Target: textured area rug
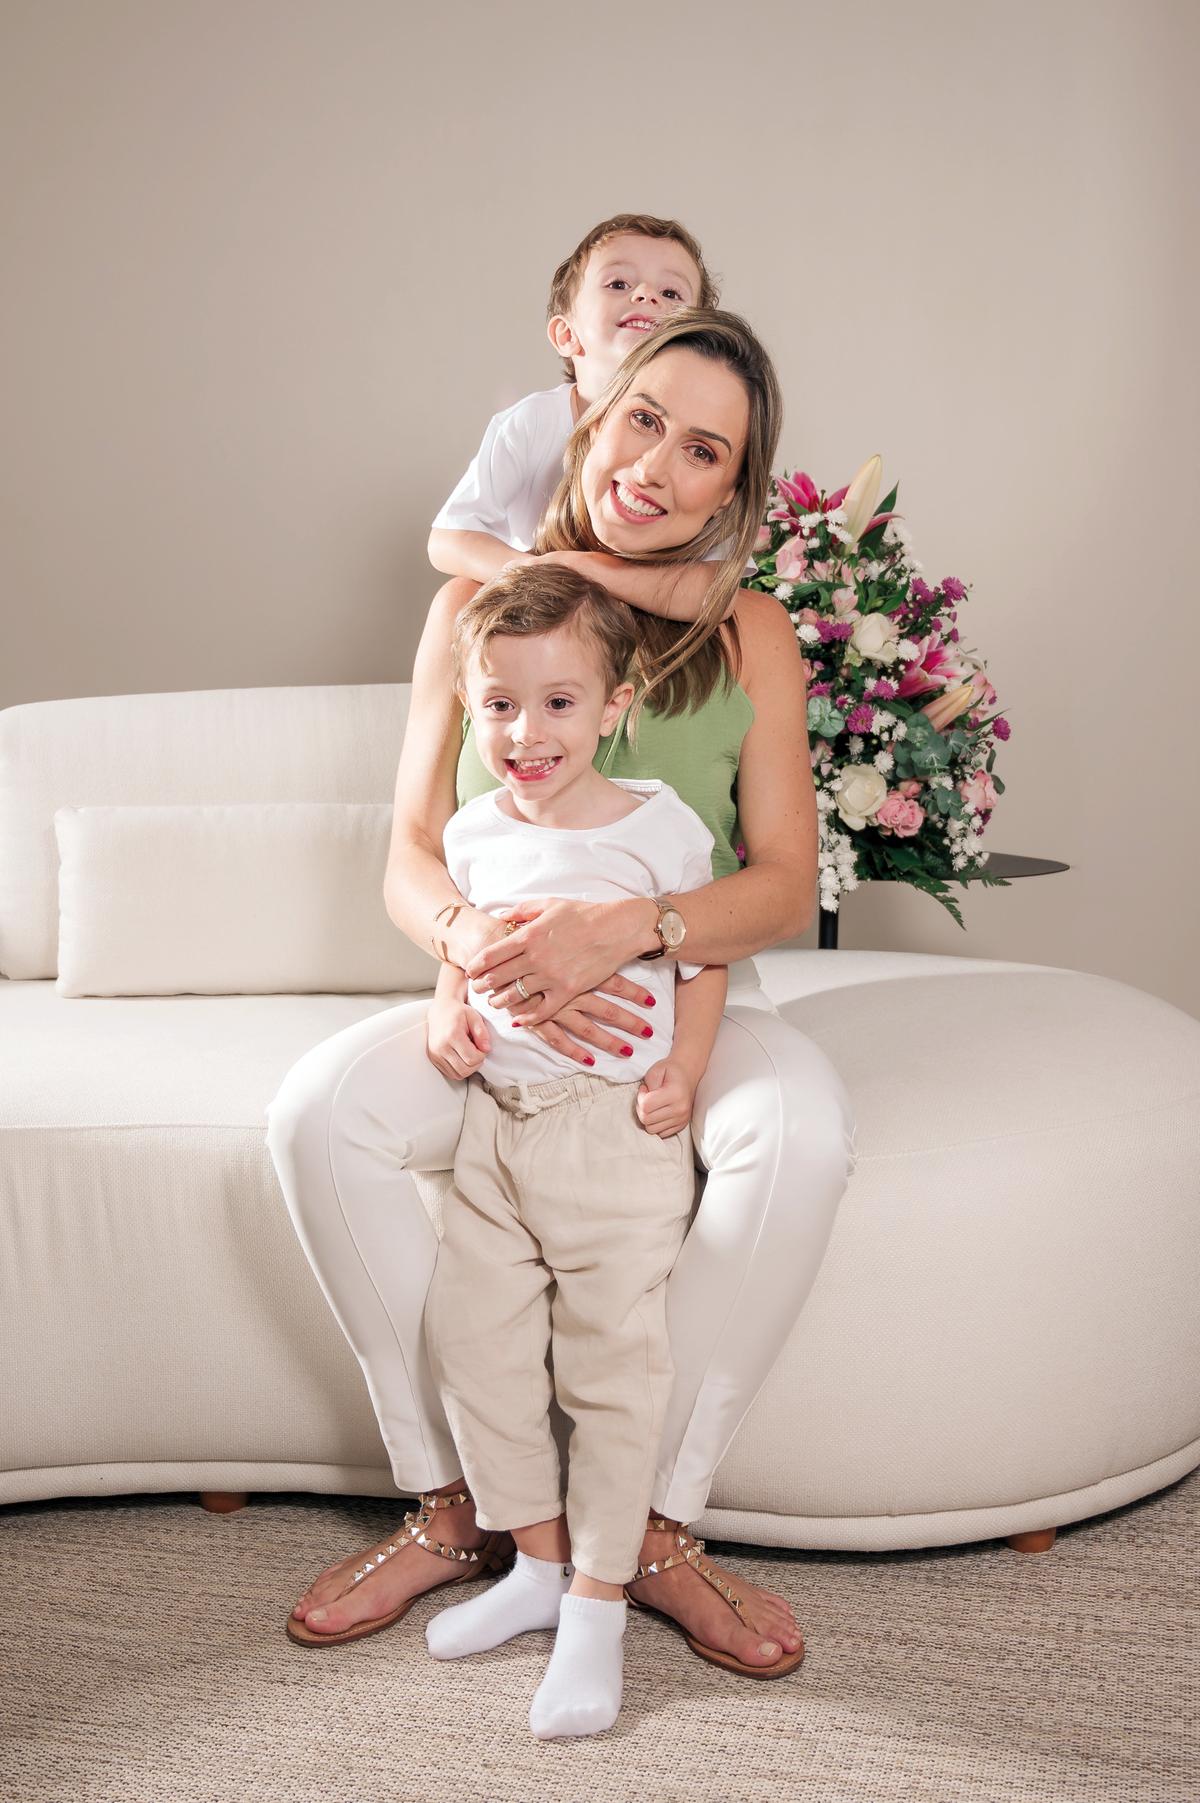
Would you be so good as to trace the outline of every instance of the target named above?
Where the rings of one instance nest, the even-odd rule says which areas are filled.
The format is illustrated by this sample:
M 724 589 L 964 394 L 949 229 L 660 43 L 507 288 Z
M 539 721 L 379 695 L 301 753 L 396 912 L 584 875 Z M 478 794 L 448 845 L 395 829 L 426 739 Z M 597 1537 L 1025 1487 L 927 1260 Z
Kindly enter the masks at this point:
M 422 1598 L 402 1625 L 358 1645 L 317 1655 L 293 1647 L 282 1634 L 289 1603 L 324 1564 L 362 1548 L 397 1524 L 389 1504 L 331 1498 L 261 1497 L 235 1516 L 212 1516 L 180 1497 L 16 1505 L 0 1511 L 0 1573 L 7 1614 L 0 1649 L 0 1798 L 5 1803 L 571 1803 L 850 1803 L 1198 1803 L 1200 1782 L 1200 1472 L 1157 1496 L 1064 1531 L 1048 1555 L 1017 1555 L 1001 1543 L 885 1555 L 770 1554 L 729 1547 L 722 1555 L 738 1574 L 779 1590 L 795 1604 L 809 1647 L 796 1676 L 770 1685 L 728 1677 L 699 1661 L 662 1625 L 631 1615 L 627 1636 L 625 1707 L 615 1732 L 594 1740 L 538 1744 L 527 1732 L 527 1706 L 550 1653 L 550 1635 L 535 1634 L 468 1663 L 434 1666 L 424 1650 L 423 1626 L 446 1598 Z

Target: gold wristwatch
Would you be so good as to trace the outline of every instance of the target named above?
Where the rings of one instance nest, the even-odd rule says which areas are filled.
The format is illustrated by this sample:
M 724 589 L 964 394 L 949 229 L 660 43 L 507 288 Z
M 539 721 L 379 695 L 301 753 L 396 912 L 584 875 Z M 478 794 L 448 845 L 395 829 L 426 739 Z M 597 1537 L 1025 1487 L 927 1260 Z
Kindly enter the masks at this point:
M 642 962 L 661 958 L 668 950 L 675 951 L 681 946 L 686 936 L 686 925 L 681 914 L 666 898 L 654 897 L 655 904 L 659 911 L 655 927 L 660 943 L 659 948 L 639 955 Z

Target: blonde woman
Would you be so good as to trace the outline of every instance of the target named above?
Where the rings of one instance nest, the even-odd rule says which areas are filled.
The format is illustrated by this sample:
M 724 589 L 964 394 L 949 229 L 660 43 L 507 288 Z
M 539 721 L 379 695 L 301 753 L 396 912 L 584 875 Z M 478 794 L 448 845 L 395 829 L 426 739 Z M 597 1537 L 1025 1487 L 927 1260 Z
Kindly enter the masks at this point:
M 803 1638 L 785 1600 L 737 1581 L 700 1555 L 685 1525 L 703 1508 L 715 1469 L 792 1328 L 818 1270 L 854 1160 L 852 1115 L 843 1084 L 820 1049 L 775 1014 L 745 960 L 804 929 L 816 904 L 817 834 L 801 659 L 789 618 L 773 599 L 738 587 L 765 505 L 780 421 L 778 386 L 767 353 L 734 314 L 678 313 L 633 351 L 574 432 L 537 551 L 598 570 L 609 556 L 659 563 L 668 596 L 673 570 L 722 547 L 705 613 L 689 628 L 641 612 L 636 674 L 648 695 L 633 740 L 622 726 L 596 754 L 606 775 L 661 777 L 699 814 L 714 834 L 713 883 L 684 897 L 527 907 L 514 930 L 466 905 L 442 862 L 442 828 L 457 806 L 493 783 L 466 735 L 450 672 L 454 620 L 476 585 L 454 580 L 434 598 L 416 658 L 385 887 L 390 916 L 412 939 L 435 949 L 548 1042 L 585 1062 L 593 1045 L 617 1052 L 644 1023 L 621 1003 L 645 1000 L 617 971 L 633 958 L 677 955 L 730 967 L 730 999 L 696 1103 L 692 1131 L 705 1191 L 668 1285 L 668 1322 L 675 1377 L 638 1576 L 626 1594 L 678 1626 L 699 1656 L 748 1676 L 783 1676 L 803 1659 Z M 301 1243 L 365 1375 L 398 1488 L 422 1498 L 397 1535 L 324 1571 L 297 1602 L 287 1627 L 293 1640 L 327 1648 L 398 1622 L 421 1592 L 495 1567 L 508 1549 L 478 1528 L 423 1345 L 422 1315 L 438 1242 L 410 1173 L 448 1169 L 461 1125 L 465 1084 L 446 1080 L 426 1059 L 423 1001 L 375 1015 L 316 1047 L 289 1073 L 271 1109 L 268 1142 Z

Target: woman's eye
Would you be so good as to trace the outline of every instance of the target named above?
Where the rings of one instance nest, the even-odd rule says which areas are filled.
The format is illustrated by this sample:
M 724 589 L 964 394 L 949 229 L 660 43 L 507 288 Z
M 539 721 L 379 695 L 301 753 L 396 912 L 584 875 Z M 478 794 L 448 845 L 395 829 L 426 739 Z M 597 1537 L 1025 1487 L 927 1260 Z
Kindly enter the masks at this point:
M 645 410 L 636 409 L 631 413 L 631 418 L 635 424 L 646 429 L 656 429 L 659 423 L 657 416 Z
M 709 465 L 715 464 L 717 458 L 709 446 L 701 444 L 691 446 L 692 453 L 703 463 Z

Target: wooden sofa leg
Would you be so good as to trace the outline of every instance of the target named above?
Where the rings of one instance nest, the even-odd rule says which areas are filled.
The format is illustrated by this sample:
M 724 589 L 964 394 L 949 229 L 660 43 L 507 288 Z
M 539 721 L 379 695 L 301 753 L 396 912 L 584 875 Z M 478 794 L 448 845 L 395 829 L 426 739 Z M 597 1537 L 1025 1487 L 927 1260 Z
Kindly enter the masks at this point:
M 1056 1527 L 1014 1534 L 1007 1537 L 1007 1545 L 1018 1553 L 1039 1553 L 1049 1550 L 1054 1544 L 1057 1532 Z
M 243 1493 L 216 1491 L 201 1491 L 199 1495 L 200 1504 L 207 1511 L 219 1513 L 232 1513 L 248 1505 L 248 1493 Z

